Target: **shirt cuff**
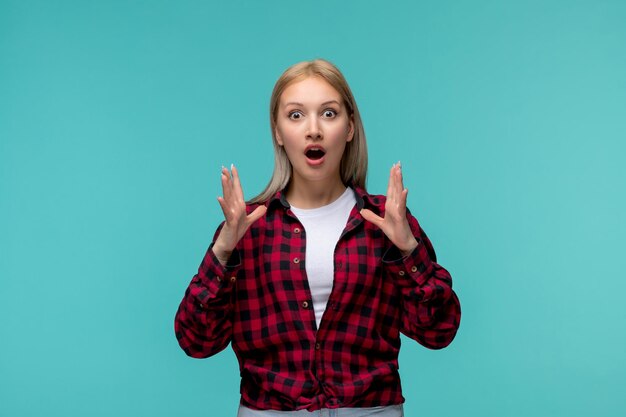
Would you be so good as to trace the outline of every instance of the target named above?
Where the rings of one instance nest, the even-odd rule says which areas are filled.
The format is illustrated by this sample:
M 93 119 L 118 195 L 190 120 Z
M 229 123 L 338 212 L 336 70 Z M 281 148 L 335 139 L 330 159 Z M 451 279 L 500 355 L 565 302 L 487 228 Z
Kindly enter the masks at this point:
M 416 247 L 409 255 L 403 256 L 397 247 L 391 246 L 384 254 L 382 260 L 383 264 L 389 275 L 393 277 L 400 286 L 405 287 L 413 287 L 416 283 L 420 286 L 424 285 L 428 280 L 433 267 L 425 244 L 420 238 L 416 238 L 418 243 Z
M 212 243 L 205 255 L 199 269 L 199 277 L 202 284 L 208 289 L 210 294 L 216 295 L 220 292 L 228 291 L 232 289 L 236 282 L 238 273 L 241 268 L 241 259 L 239 251 L 234 249 L 225 266 L 221 264 L 212 250 L 213 245 Z

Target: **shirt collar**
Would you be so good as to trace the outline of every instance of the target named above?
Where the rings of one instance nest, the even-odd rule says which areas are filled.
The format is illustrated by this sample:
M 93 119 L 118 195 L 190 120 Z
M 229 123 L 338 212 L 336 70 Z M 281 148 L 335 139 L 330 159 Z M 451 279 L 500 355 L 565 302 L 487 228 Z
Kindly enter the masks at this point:
M 350 182 L 347 186 L 351 187 L 354 193 L 356 201 L 357 208 L 359 211 L 365 207 L 375 206 L 376 205 L 374 201 L 372 201 L 372 196 L 369 195 L 365 189 L 354 185 Z M 281 206 L 286 209 L 288 209 L 291 207 L 286 198 L 286 188 L 275 193 L 273 197 L 268 200 L 265 205 L 269 208 L 276 206 L 280 207 Z

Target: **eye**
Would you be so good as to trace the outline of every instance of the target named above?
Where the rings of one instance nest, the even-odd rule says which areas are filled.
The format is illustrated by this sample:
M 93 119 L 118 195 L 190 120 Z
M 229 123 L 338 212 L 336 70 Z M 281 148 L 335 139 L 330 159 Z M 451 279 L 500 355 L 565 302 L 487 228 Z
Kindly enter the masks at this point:
M 326 109 L 325 111 L 324 109 L 323 116 L 326 118 L 332 118 L 336 116 L 337 114 L 337 112 L 333 109 Z
M 301 112 L 299 111 L 292 111 L 294 112 L 290 112 L 288 116 L 291 120 L 298 120 L 303 116 Z

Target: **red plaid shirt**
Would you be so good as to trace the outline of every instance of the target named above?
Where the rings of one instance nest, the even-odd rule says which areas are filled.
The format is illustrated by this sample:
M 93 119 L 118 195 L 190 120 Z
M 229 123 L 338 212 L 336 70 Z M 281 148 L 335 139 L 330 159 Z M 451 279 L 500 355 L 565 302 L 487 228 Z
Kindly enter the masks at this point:
M 185 293 L 175 318 L 175 331 L 179 344 L 189 356 L 201 358 L 216 354 L 231 343 L 240 365 L 242 404 L 255 409 L 295 410 L 346 407 L 369 407 L 403 403 L 403 399 L 398 371 L 400 332 L 431 349 L 442 349 L 454 339 L 460 320 L 460 304 L 453 290 L 450 274 L 438 264 L 430 241 L 412 215 L 406 214 L 419 246 L 408 256 L 403 257 L 379 228 L 363 219 L 358 210 L 365 207 L 383 216 L 385 197 L 366 194 L 364 190 L 355 187 L 357 203 L 335 248 L 334 257 L 334 283 L 319 329 L 316 324 L 305 268 L 305 231 L 281 192 L 267 202 L 267 214 L 251 226 L 224 267 L 220 264 L 210 247 Z

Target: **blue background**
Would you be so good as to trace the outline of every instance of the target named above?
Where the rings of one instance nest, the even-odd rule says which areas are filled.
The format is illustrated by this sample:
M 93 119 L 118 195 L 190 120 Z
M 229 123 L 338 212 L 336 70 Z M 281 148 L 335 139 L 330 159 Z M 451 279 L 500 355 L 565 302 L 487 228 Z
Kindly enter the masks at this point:
M 430 351 L 404 337 L 400 360 L 408 416 L 619 416 L 626 410 L 625 204 L 626 66 L 626 1 L 511 1 L 381 2 L 197 1 L 5 1 L 0 1 L 0 416 L 234 416 L 239 397 L 237 363 L 230 348 L 209 360 L 186 358 L 173 336 L 173 317 L 187 285 L 198 266 L 221 217 L 218 204 L 220 165 L 238 164 L 247 197 L 257 194 L 269 179 L 273 163 L 267 108 L 273 84 L 287 66 L 320 56 L 335 62 L 346 75 L 362 111 L 370 152 L 369 191 L 384 194 L 390 164 L 402 160 L 411 209 L 433 241 L 441 263 L 451 272 L 464 311 L 461 327 L 454 344 L 442 351 Z

